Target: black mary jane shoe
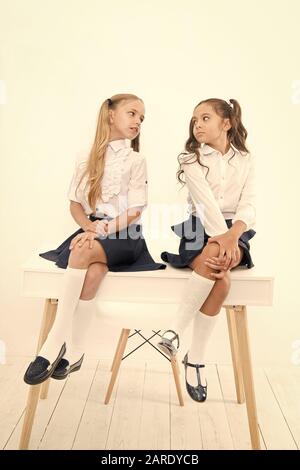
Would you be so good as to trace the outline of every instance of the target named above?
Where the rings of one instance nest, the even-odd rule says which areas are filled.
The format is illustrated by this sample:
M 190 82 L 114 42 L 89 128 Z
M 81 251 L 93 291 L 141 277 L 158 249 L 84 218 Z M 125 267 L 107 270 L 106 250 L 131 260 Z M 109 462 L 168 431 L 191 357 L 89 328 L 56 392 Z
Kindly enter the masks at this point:
M 68 360 L 62 358 L 55 369 L 52 375 L 51 374 L 51 378 L 58 380 L 62 380 L 67 378 L 70 373 L 77 371 L 80 369 L 84 358 L 84 353 L 81 358 L 75 363 L 70 365 Z
M 175 331 L 171 330 L 166 330 L 161 337 L 161 339 L 157 344 L 157 345 L 161 350 L 162 351 L 171 358 L 175 356 L 177 354 L 179 347 L 179 337 L 177 333 Z M 173 337 L 170 339 L 163 336 L 167 333 L 173 333 Z M 177 344 L 176 346 L 172 343 L 177 340 Z
M 48 379 L 53 373 L 57 365 L 60 361 L 66 352 L 66 343 L 64 343 L 60 350 L 59 354 L 53 363 L 51 364 L 49 360 L 41 356 L 37 356 L 34 361 L 30 363 L 24 375 L 24 380 L 26 384 L 32 385 L 36 385 L 41 383 Z
M 199 402 L 203 402 L 206 400 L 207 396 L 207 385 L 205 386 L 201 385 L 200 374 L 199 369 L 205 367 L 205 365 L 203 364 L 193 364 L 188 362 L 188 354 L 186 354 L 182 362 L 184 364 L 185 368 L 185 375 L 186 389 L 191 398 L 195 401 Z M 198 384 L 197 386 L 193 386 L 188 383 L 186 378 L 187 376 L 187 367 L 192 367 L 196 368 L 197 378 Z

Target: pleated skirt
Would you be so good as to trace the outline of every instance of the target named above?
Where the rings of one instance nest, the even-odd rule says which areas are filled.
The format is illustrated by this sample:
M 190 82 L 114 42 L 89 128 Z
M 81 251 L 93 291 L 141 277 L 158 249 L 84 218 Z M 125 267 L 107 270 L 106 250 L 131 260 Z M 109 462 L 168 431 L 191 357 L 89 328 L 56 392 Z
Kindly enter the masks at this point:
M 180 237 L 180 242 L 178 252 L 178 254 L 165 251 L 161 253 L 161 259 L 174 267 L 181 268 L 187 267 L 196 256 L 201 253 L 203 249 L 206 245 L 210 237 L 206 233 L 199 217 L 191 214 L 189 218 L 183 222 L 176 225 L 170 226 L 174 233 Z M 243 255 L 238 266 L 244 266 L 249 269 L 255 266 L 254 265 L 250 252 L 250 245 L 249 241 L 256 233 L 252 228 L 242 234 L 238 241 L 238 245 L 243 249 Z M 232 224 L 232 219 L 225 219 L 228 228 L 231 228 Z
M 150 253 L 143 235 L 142 224 L 132 224 L 124 229 L 114 234 L 109 235 L 105 238 L 100 236 L 94 239 L 102 246 L 107 258 L 107 264 L 109 271 L 120 272 L 150 271 L 167 268 L 165 264 L 155 262 Z M 67 268 L 69 258 L 71 251 L 69 248 L 71 242 L 75 236 L 85 231 L 80 228 L 65 240 L 55 249 L 39 254 L 41 257 L 54 262 L 60 268 Z M 92 221 L 101 220 L 105 217 L 96 217 L 90 214 L 89 219 Z M 107 216 L 105 220 L 110 220 Z

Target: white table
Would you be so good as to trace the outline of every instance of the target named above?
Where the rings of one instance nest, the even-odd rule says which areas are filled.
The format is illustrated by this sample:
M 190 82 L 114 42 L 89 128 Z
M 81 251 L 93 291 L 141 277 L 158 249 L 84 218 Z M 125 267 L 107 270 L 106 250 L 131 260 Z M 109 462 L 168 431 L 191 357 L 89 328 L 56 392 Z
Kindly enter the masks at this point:
M 118 372 L 131 328 L 141 328 L 140 324 L 132 324 L 137 317 L 142 324 L 142 316 L 153 324 L 152 328 L 168 326 L 168 315 L 177 309 L 185 284 L 192 272 L 189 268 L 177 269 L 169 266 L 164 270 L 122 273 L 123 272 L 108 272 L 97 293 L 97 302 L 104 319 L 119 323 L 122 329 L 112 367 L 112 376 L 105 400 L 106 404 L 110 397 Z M 247 319 L 247 306 L 271 306 L 273 299 L 274 276 L 260 272 L 258 267 L 252 269 L 238 268 L 231 272 L 231 288 L 224 306 L 226 311 L 237 397 L 238 403 L 246 402 L 250 435 L 253 449 L 260 449 L 260 444 L 249 341 Z M 44 250 L 39 250 L 22 267 L 22 296 L 45 298 L 45 305 L 38 343 L 37 352 L 46 338 L 55 318 L 62 277 L 65 270 L 57 267 L 54 263 L 37 256 Z M 39 397 L 46 398 L 49 385 L 49 380 L 41 385 L 29 386 L 27 403 L 19 449 L 27 449 Z M 183 404 L 176 360 L 172 365 L 179 402 Z M 161 259 L 156 255 L 155 260 Z

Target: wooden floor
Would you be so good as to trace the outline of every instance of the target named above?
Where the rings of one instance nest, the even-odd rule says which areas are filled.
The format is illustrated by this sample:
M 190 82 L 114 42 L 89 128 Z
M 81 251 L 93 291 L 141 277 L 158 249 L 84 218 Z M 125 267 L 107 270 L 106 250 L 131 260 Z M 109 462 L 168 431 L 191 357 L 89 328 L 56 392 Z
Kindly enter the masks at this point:
M 102 404 L 110 375 L 108 359 L 86 358 L 81 370 L 73 374 L 65 381 L 51 380 L 49 398 L 39 401 L 29 449 L 236 449 L 251 449 L 250 444 L 245 405 L 236 404 L 233 373 L 230 365 L 207 365 L 208 399 L 203 405 L 192 401 L 185 392 L 183 372 L 180 377 L 184 389 L 185 407 L 178 406 L 173 380 L 168 362 L 161 357 L 146 362 L 131 356 L 122 363 L 119 378 L 109 405 Z M 266 449 L 298 449 L 300 445 L 300 367 L 288 368 L 256 368 L 254 372 L 262 447 Z M 9 357 L 5 365 L 0 365 L 0 449 L 17 449 L 22 424 L 28 386 L 22 380 L 24 372 L 31 358 Z

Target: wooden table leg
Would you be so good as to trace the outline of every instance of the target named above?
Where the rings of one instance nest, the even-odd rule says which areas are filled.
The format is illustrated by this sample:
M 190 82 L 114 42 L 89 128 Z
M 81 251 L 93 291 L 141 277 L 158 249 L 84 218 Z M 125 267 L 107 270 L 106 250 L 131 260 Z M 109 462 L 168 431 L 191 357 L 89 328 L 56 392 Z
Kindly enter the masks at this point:
M 236 389 L 237 401 L 239 404 L 244 403 L 245 399 L 243 381 L 243 376 L 242 372 L 241 359 L 239 353 L 239 348 L 237 334 L 234 307 L 230 306 L 225 306 L 226 310 L 228 330 L 230 342 L 232 360 L 234 373 L 235 385 Z
M 251 438 L 252 448 L 256 450 L 260 449 L 260 440 L 256 405 L 254 385 L 253 379 L 250 349 L 246 306 L 234 306 L 238 342 L 242 367 L 243 380 L 247 411 L 250 434 Z
M 41 346 L 37 349 L 40 350 L 43 344 L 46 339 L 48 334 L 52 327 L 55 319 L 58 305 L 58 300 L 56 299 L 51 299 L 50 302 L 49 314 L 47 328 L 46 327 L 47 332 L 46 337 L 42 339 Z M 41 384 L 40 400 L 41 399 L 45 399 L 47 398 L 50 384 L 50 377 L 49 379 Z
M 123 329 L 122 332 L 122 338 L 118 345 L 115 355 L 111 378 L 107 391 L 104 403 L 108 405 L 113 389 L 117 376 L 123 356 L 127 343 L 128 337 L 130 333 L 130 329 Z
M 29 386 L 26 408 L 24 418 L 19 446 L 19 449 L 22 450 L 28 449 L 33 424 L 36 410 L 41 389 L 41 384 L 39 385 Z M 57 306 L 57 300 L 56 302 L 51 299 L 46 299 L 44 309 L 41 327 L 39 337 L 37 350 L 37 354 L 46 339 L 54 320 L 53 316 L 55 317 Z
M 114 367 L 118 351 L 122 340 L 123 336 L 124 329 L 122 329 L 118 342 L 117 347 L 115 351 L 115 353 L 111 367 L 110 371 L 111 370 L 112 371 Z
M 179 373 L 178 363 L 176 357 L 172 357 L 171 359 L 171 363 L 173 374 L 174 379 L 177 393 L 178 398 L 180 406 L 184 406 L 184 404 L 181 386 L 180 380 Z

